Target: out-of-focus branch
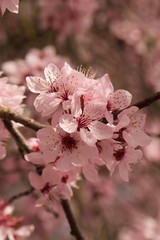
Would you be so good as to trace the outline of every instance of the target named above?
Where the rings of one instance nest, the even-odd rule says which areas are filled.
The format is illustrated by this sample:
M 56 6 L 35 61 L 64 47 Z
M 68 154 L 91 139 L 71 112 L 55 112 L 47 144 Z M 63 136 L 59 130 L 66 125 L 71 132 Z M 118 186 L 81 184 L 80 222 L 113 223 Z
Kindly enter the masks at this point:
M 23 136 L 18 130 L 19 129 L 14 128 L 12 122 L 10 120 L 4 119 L 6 120 L 3 120 L 5 126 L 8 130 L 16 142 L 20 152 L 23 158 L 25 153 L 30 153 L 31 151 L 31 150 L 27 144 Z
M 34 190 L 34 189 L 32 186 L 31 188 L 23 192 L 19 193 L 16 195 L 11 197 L 7 202 L 9 204 L 13 203 L 14 201 L 22 197 L 30 195 Z
M 160 99 L 160 92 L 155 93 L 153 96 L 147 98 L 142 101 L 136 103 L 131 106 L 136 106 L 140 109 L 141 109 L 150 105 L 156 101 Z
M 78 226 L 76 222 L 71 209 L 68 201 L 66 200 L 62 200 L 61 203 L 66 216 L 68 220 L 69 224 L 71 228 L 71 235 L 75 236 L 77 240 L 85 240 L 84 238 L 79 230 Z
M 23 124 L 23 125 L 32 129 L 36 131 L 37 131 L 42 128 L 46 126 L 45 125 L 38 122 L 30 118 L 26 117 L 23 116 L 17 113 L 12 112 L 9 108 L 1 107 L 0 108 L 0 118 L 9 120 L 12 120 L 19 123 Z

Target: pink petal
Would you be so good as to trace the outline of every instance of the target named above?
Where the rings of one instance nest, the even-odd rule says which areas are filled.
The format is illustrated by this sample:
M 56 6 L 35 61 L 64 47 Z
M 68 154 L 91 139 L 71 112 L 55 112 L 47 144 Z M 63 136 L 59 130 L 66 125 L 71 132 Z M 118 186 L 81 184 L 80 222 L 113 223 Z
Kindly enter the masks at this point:
M 48 88 L 48 86 L 46 80 L 42 79 L 44 78 L 38 77 L 26 77 L 27 85 L 30 91 L 34 93 L 39 93 L 46 92 Z
M 130 122 L 130 118 L 126 115 L 121 115 L 121 118 L 120 116 L 119 121 L 114 131 L 118 131 L 123 128 L 127 126 Z
M 69 114 L 66 114 L 62 116 L 59 120 L 59 124 L 62 129 L 66 132 L 71 133 L 76 132 L 77 130 L 78 125 L 76 120 Z
M 61 74 L 61 73 L 58 68 L 54 65 L 53 64 L 49 64 L 45 69 L 44 72 L 46 79 L 50 84 L 51 85 L 60 78 Z
M 75 94 L 74 93 L 71 104 L 72 108 L 71 108 L 73 116 L 75 117 L 79 117 L 82 113 L 81 105 L 80 96 L 79 96 Z
M 56 142 L 56 138 L 54 129 L 52 127 L 48 126 L 48 127 L 43 128 L 39 130 L 38 130 L 37 134 L 37 138 L 41 140 L 39 141 L 42 141 L 43 144 L 47 144 L 54 143 L 55 140 Z
M 16 231 L 16 235 L 20 236 L 21 237 L 25 237 L 25 238 L 29 237 L 34 230 L 34 225 L 30 225 L 26 226 L 23 226 L 17 229 Z
M 6 150 L 4 146 L 3 146 L 1 142 L 0 143 L 0 160 L 4 158 L 6 155 Z
M 35 189 L 40 190 L 43 186 L 43 181 L 42 177 L 37 174 L 33 172 L 30 172 L 28 176 L 30 183 Z
M 73 167 L 72 160 L 73 154 L 68 152 L 65 152 L 65 153 L 61 155 L 57 161 L 55 163 L 56 168 L 61 171 L 68 171 L 72 169 Z
M 58 159 L 56 158 L 59 158 L 60 150 L 60 146 L 61 148 L 60 143 L 58 147 L 52 144 L 48 144 L 44 150 L 43 153 L 42 157 L 43 155 L 43 160 L 47 163 L 54 162 Z
M 90 131 L 86 130 L 88 129 L 81 128 L 80 131 L 80 135 L 82 140 L 89 146 L 95 146 L 95 144 L 97 141 L 97 140 Z
M 96 121 L 92 122 L 89 126 L 89 128 L 94 137 L 98 140 L 107 139 L 111 138 L 113 134 L 113 129 L 109 126 L 99 121 Z
M 132 130 L 138 131 L 139 130 L 143 128 L 145 123 L 146 118 L 146 114 L 135 114 L 131 116 L 131 121 L 129 129 Z
M 113 114 L 111 113 L 106 109 L 105 113 L 105 117 L 109 124 L 112 124 L 113 122 Z
M 138 145 L 143 147 L 148 145 L 151 141 L 151 139 L 145 132 L 141 131 L 137 132 L 131 132 L 131 136 L 132 136 L 134 140 L 137 144 Z
M 44 205 L 44 203 L 45 205 L 48 199 L 48 195 L 44 195 L 42 196 L 36 201 L 36 205 L 34 206 L 39 207 L 40 207 Z
M 25 157 L 26 161 L 28 161 L 38 165 L 43 165 L 44 163 L 43 159 L 42 158 L 42 154 L 39 152 L 31 152 L 33 153 L 26 154 Z
M 124 181 L 128 182 L 129 180 L 128 174 L 129 172 L 129 167 L 128 163 L 124 162 L 126 161 L 121 161 L 119 165 L 119 172 L 120 176 Z
M 132 95 L 127 91 L 122 89 L 118 89 L 120 90 L 117 90 L 109 95 L 108 100 L 110 102 L 112 111 L 115 110 L 119 110 L 125 108 L 130 105 L 132 99 Z
M 129 133 L 131 132 L 123 131 L 122 135 L 124 139 L 127 143 L 129 146 L 134 147 L 138 146 L 138 145 L 135 141 L 132 136 L 133 135 Z
M 46 182 L 52 183 L 55 184 L 60 183 L 61 176 L 60 175 L 58 172 L 59 171 L 54 170 L 53 167 L 52 168 L 49 164 L 48 166 L 44 168 L 42 173 L 43 181 Z
M 100 80 L 101 86 L 102 84 L 103 95 L 105 95 L 105 97 L 109 97 L 107 96 L 114 91 L 114 90 L 113 86 L 111 82 L 108 74 L 105 74 Z
M 89 165 L 82 167 L 82 171 L 86 179 L 92 182 L 97 182 L 99 179 L 98 172 L 95 167 L 95 166 L 91 164 L 87 164 Z

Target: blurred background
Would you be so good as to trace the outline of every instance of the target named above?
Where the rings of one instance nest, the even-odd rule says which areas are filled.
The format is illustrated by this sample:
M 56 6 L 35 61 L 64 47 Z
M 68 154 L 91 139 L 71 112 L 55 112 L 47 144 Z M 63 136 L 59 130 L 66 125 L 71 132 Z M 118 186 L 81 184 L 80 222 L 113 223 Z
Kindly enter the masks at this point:
M 74 69 L 82 65 L 86 69 L 90 68 L 96 73 L 96 77 L 101 77 L 104 73 L 108 73 L 115 89 L 123 88 L 131 92 L 133 96 L 133 104 L 152 95 L 160 90 L 160 0 L 154 0 L 33 0 L 20 0 L 19 14 L 14 14 L 7 11 L 0 19 L 0 70 L 9 78 L 9 82 L 22 86 L 26 85 L 25 77 L 29 75 L 42 76 L 44 69 L 48 63 L 53 63 L 61 68 L 66 60 Z M 156 101 L 153 105 L 141 110 L 147 114 L 146 131 L 152 138 L 151 144 L 143 149 L 145 158 L 138 164 L 133 166 L 133 170 L 130 176 L 130 183 L 125 183 L 116 175 L 110 177 L 106 169 L 101 169 L 100 182 L 92 183 L 80 180 L 79 189 L 75 191 L 72 206 L 79 224 L 87 239 L 100 240 L 160 240 L 160 102 Z M 44 209 L 34 207 L 36 198 L 30 196 L 17 200 L 15 204 L 17 213 L 25 216 L 25 222 L 35 224 L 35 230 L 29 240 L 68 240 L 72 239 L 69 232 L 69 227 L 61 210 L 58 216 L 53 216 Z M 1 184 L 0 195 L 7 198 L 28 187 L 27 175 L 32 167 L 21 159 L 15 151 L 16 146 L 12 140 L 8 147 L 10 151 L 5 160 L 0 162 L 0 178 Z M 34 110 L 33 103 L 35 96 L 26 89 L 25 114 L 42 122 L 46 121 Z M 36 133 L 30 131 L 26 136 L 32 136 Z

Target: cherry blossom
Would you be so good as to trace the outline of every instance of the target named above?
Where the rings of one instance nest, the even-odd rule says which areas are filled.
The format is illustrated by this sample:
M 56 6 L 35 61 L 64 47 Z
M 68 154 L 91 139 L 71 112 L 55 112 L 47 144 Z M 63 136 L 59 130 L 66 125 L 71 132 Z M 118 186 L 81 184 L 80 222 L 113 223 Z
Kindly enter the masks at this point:
M 113 153 L 112 157 L 107 158 L 103 158 L 107 167 L 110 171 L 111 176 L 117 168 L 120 176 L 123 180 L 128 182 L 129 181 L 129 177 L 128 175 L 131 170 L 132 163 L 133 164 L 138 163 L 142 158 L 143 154 L 141 150 L 139 149 L 134 149 L 133 147 L 127 146 L 125 147 L 119 144 L 115 144 L 117 143 L 113 144 Z
M 144 132 L 144 127 L 146 115 L 141 113 L 138 113 L 138 108 L 134 106 L 132 107 L 127 109 L 121 112 L 118 116 L 119 122 L 116 127 L 115 130 L 115 132 L 119 131 L 119 137 L 123 137 L 123 138 L 127 143 L 129 145 L 132 147 L 143 146 L 145 146 L 149 144 L 151 140 L 149 136 Z M 125 122 L 124 120 L 125 118 Z
M 1 95 L 0 102 L 0 106 L 9 108 L 13 111 L 21 113 L 23 112 L 23 105 L 21 104 L 24 98 L 25 98 L 24 94 L 25 88 L 24 86 L 19 86 L 12 84 L 8 83 L 8 78 L 0 78 L 0 97 Z
M 40 191 L 41 195 L 40 199 L 37 201 L 36 206 L 39 207 L 45 204 L 48 204 L 48 202 L 60 201 L 62 199 L 70 199 L 72 195 L 71 185 L 72 186 L 76 185 L 74 183 L 76 180 L 78 171 L 71 171 L 61 172 L 59 171 L 55 168 L 48 165 L 48 166 L 44 168 L 41 176 L 33 172 L 29 172 L 29 179 L 31 184 L 36 190 Z
M 1 200 L 0 201 L 0 239 L 3 240 L 9 240 L 24 239 L 29 237 L 33 231 L 34 230 L 34 226 L 32 225 L 20 226 L 20 225 L 23 221 L 23 217 L 19 217 L 13 216 L 13 212 L 14 210 L 13 206 L 11 206 L 5 203 L 5 201 Z
M 53 29 L 57 33 L 59 41 L 63 41 L 70 35 L 74 33 L 76 33 L 76 35 L 82 35 L 89 29 L 92 24 L 92 19 L 94 12 L 98 9 L 98 5 L 96 1 L 94 0 L 80 0 L 76 1 L 70 0 L 66 2 L 59 0 L 51 1 L 47 0 L 44 2 L 43 0 L 39 0 L 38 2 L 41 10 L 40 15 L 41 24 L 40 25 L 41 28 L 49 28 Z M 87 8 L 86 10 L 86 6 L 90 6 Z
M 113 131 L 112 132 L 112 127 L 99 121 L 103 118 L 105 110 L 105 103 L 97 99 L 85 102 L 85 97 L 81 96 L 81 97 L 74 95 L 72 100 L 71 111 L 71 115 L 69 114 L 64 114 L 59 121 L 59 124 L 62 129 L 67 132 L 70 133 L 76 132 L 78 130 L 80 131 L 80 135 L 83 141 L 89 145 L 90 146 L 94 146 L 97 140 L 106 139 L 111 138 Z
M 71 95 L 79 88 L 83 88 L 84 82 L 86 78 L 82 73 L 72 69 L 68 64 L 65 64 L 61 71 L 54 65 L 53 64 L 49 64 L 45 69 L 44 71 L 45 79 L 44 79 L 40 77 L 28 77 L 26 78 L 27 84 L 30 90 L 31 91 L 35 93 L 40 93 L 39 94 L 35 100 L 34 104 L 36 109 L 38 112 L 42 112 L 42 116 L 47 116 L 55 112 L 60 104 L 64 102 L 68 102 Z
M 61 129 L 60 128 L 56 130 L 51 127 L 48 127 L 41 129 L 37 132 L 37 136 L 40 141 L 40 143 L 42 142 L 43 144 L 39 146 L 42 153 L 43 160 L 48 163 L 52 162 L 58 170 L 66 171 L 71 169 L 75 166 L 79 167 L 84 166 L 86 166 L 90 160 L 93 161 L 97 159 L 98 157 L 98 152 L 96 147 L 91 147 L 86 145 L 81 139 L 78 133 L 74 133 L 70 134 L 65 132 Z

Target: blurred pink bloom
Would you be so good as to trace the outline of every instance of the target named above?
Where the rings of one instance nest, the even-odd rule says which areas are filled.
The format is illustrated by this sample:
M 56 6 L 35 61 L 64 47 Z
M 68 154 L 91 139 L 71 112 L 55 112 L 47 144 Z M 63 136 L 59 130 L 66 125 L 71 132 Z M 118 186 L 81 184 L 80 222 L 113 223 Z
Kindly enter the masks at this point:
M 0 6 L 2 14 L 3 15 L 6 10 L 7 9 L 12 12 L 14 13 L 18 13 L 19 7 L 19 0 L 0 0 Z
M 115 130 L 116 134 L 119 130 L 119 134 L 122 135 L 123 139 L 125 140 L 127 144 L 131 146 L 131 147 L 144 146 L 148 145 L 151 141 L 151 139 L 144 131 L 144 127 L 146 116 L 146 114 L 138 113 L 138 108 L 134 106 L 132 107 L 122 111 L 118 116 L 119 122 L 116 127 Z M 124 120 L 125 118 L 125 122 Z
M 71 171 L 61 172 L 49 165 L 45 168 L 44 168 L 41 176 L 33 172 L 29 172 L 29 179 L 31 184 L 36 190 L 40 191 L 41 195 L 40 199 L 37 201 L 36 206 L 39 207 L 51 201 L 54 205 L 54 201 L 59 201 L 62 199 L 70 199 L 73 193 L 72 194 L 71 186 L 74 186 L 74 183 L 77 179 L 77 171 Z
M 18 240 L 27 238 L 30 236 L 34 229 L 34 226 L 32 225 L 24 226 L 20 226 L 20 225 L 23 221 L 23 217 L 17 217 L 13 216 L 13 213 L 14 209 L 12 206 L 8 205 L 2 200 L 0 200 L 0 239 L 3 240 Z
M 75 33 L 75 35 L 80 37 L 81 36 L 85 35 L 84 33 L 92 26 L 93 22 L 93 16 L 94 12 L 98 9 L 98 5 L 99 6 L 95 0 L 80 0 L 76 1 L 72 0 L 65 1 L 61 0 L 48 0 L 42 1 L 44 0 L 38 0 L 41 12 L 40 19 L 41 17 L 41 22 L 40 26 L 44 28 L 49 28 L 53 29 L 57 33 L 59 41 L 64 41 L 69 36 Z
M 20 113 L 24 112 L 23 111 L 23 105 L 21 104 L 23 100 L 25 97 L 24 95 L 25 87 L 21 86 L 21 87 L 16 85 L 10 84 L 8 82 L 8 78 L 0 78 L 0 106 L 9 108 L 11 110 Z
M 129 180 L 129 179 L 128 175 L 131 170 L 131 165 L 136 163 L 140 161 L 138 160 L 141 160 L 143 155 L 141 150 L 130 147 L 131 146 L 123 147 L 122 145 L 118 144 L 114 143 L 116 144 L 113 144 L 113 154 L 111 158 L 110 156 L 107 158 L 102 160 L 106 161 L 105 162 L 107 167 L 110 171 L 111 176 L 114 172 L 117 167 L 120 176 L 123 180 L 128 182 Z
M 120 110 L 121 110 L 127 107 L 131 104 L 132 96 L 128 91 L 121 89 L 114 91 L 114 87 L 113 86 L 108 75 L 106 73 L 99 81 L 99 83 L 97 87 L 97 91 L 99 95 L 101 95 L 102 98 L 105 103 L 106 107 L 105 113 L 105 117 L 110 124 L 114 123 L 113 122 L 113 111 Z
M 8 61 L 2 63 L 2 69 L 9 78 L 9 81 L 14 84 L 24 84 L 26 76 L 33 75 L 37 75 L 41 76 L 44 72 L 44 68 L 51 62 L 57 66 L 61 69 L 64 64 L 65 61 L 69 62 L 69 59 L 65 57 L 61 56 L 56 53 L 56 49 L 52 46 L 48 45 L 41 49 L 35 48 L 30 49 L 27 53 L 24 59 L 16 59 Z

